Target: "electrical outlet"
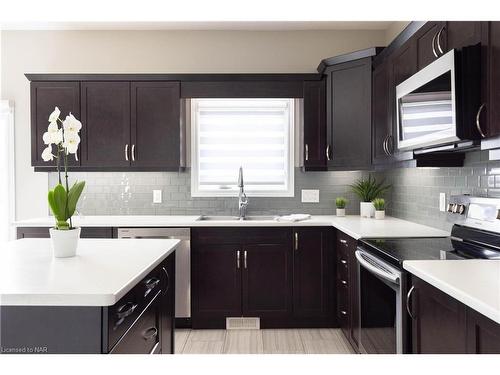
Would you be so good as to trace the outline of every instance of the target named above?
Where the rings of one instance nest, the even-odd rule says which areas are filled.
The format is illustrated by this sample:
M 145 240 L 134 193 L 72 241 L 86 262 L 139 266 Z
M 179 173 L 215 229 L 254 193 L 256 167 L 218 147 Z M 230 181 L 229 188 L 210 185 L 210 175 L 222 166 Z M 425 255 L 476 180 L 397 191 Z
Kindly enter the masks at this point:
M 319 190 L 313 189 L 304 189 L 302 190 L 301 191 L 301 201 L 304 203 L 319 203 Z
M 162 203 L 162 190 L 153 190 L 153 203 Z
M 442 212 L 446 211 L 446 194 L 444 193 L 440 193 L 439 198 L 439 210 Z

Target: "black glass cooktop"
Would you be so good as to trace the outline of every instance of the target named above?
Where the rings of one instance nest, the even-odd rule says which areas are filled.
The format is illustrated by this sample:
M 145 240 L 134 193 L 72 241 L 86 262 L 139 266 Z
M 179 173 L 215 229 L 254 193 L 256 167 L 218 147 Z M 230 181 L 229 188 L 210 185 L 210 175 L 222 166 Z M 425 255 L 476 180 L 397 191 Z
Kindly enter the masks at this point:
M 367 249 L 382 257 L 395 265 L 402 266 L 403 261 L 408 260 L 423 260 L 446 259 L 500 259 L 500 252 L 494 251 L 481 245 L 464 242 L 447 237 L 448 238 L 403 238 L 381 239 L 367 239 L 361 241 Z

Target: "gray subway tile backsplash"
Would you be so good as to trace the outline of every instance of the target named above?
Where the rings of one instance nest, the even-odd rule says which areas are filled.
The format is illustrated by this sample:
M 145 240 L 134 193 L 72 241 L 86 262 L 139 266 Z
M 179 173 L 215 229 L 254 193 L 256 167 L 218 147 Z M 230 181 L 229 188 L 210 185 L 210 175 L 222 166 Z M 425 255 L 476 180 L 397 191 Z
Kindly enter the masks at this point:
M 126 214 L 147 215 L 237 215 L 237 198 L 192 198 L 190 192 L 190 175 L 189 170 L 185 172 L 81 172 L 71 173 L 71 179 L 86 180 L 86 187 L 78 208 L 83 215 L 122 215 Z M 500 197 L 500 161 L 485 161 L 485 152 L 476 151 L 467 154 L 465 166 L 461 168 L 401 168 L 372 173 L 379 179 L 383 178 L 393 186 L 386 195 L 387 205 L 387 213 L 392 216 L 439 228 L 449 230 L 452 224 L 446 221 L 446 214 L 439 211 L 439 193 L 446 193 L 447 197 L 456 194 L 469 194 L 479 196 Z M 294 213 L 307 213 L 319 215 L 335 214 L 334 199 L 339 196 L 348 198 L 347 214 L 359 214 L 359 200 L 351 190 L 350 185 L 362 176 L 367 176 L 368 172 L 302 172 L 297 168 L 295 174 L 295 196 L 288 198 L 251 198 L 247 213 L 255 215 L 280 215 Z M 320 189 L 320 203 L 301 203 L 301 189 Z M 162 190 L 162 204 L 152 204 L 152 191 L 156 189 Z M 53 186 L 57 181 L 57 173 L 49 173 L 49 186 Z

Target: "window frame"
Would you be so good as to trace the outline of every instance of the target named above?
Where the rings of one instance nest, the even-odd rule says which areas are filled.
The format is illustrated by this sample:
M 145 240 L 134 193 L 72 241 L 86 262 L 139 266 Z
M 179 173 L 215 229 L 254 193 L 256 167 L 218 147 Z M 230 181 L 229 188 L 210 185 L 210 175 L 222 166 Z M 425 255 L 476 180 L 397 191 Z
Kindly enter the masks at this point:
M 191 197 L 233 197 L 238 196 L 238 191 L 234 190 L 200 190 L 198 185 L 199 145 L 199 125 L 197 119 L 197 103 L 201 101 L 210 100 L 260 100 L 264 99 L 275 100 L 288 100 L 288 131 L 286 137 L 286 154 L 287 156 L 285 174 L 286 190 L 267 190 L 261 191 L 249 190 L 245 188 L 245 192 L 248 197 L 295 197 L 294 169 L 295 167 L 295 153 L 296 99 L 292 98 L 192 98 L 190 101 L 190 117 L 191 139 L 190 143 L 191 151 Z M 237 179 L 237 174 L 235 174 L 235 182 Z

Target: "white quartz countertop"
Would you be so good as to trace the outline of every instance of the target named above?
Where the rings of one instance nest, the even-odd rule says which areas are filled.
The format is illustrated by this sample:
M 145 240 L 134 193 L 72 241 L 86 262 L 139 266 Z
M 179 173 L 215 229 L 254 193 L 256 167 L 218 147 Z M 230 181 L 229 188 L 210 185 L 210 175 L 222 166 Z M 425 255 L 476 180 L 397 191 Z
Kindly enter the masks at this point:
M 421 279 L 446 293 L 466 305 L 500 324 L 500 260 L 420 260 L 418 261 L 405 261 L 402 266 L 408 271 Z
M 0 305 L 35 305 L 58 306 L 108 306 L 113 305 L 144 277 L 176 249 L 180 241 L 171 239 L 80 239 L 76 257 L 68 258 L 53 258 L 50 239 L 23 239 L 10 242 L 0 247 Z
M 308 220 L 296 222 L 290 222 L 267 220 L 234 221 L 216 220 L 199 221 L 200 216 L 150 216 L 142 215 L 104 216 L 73 217 L 73 225 L 83 227 L 204 227 L 223 227 L 246 226 L 251 227 L 274 226 L 278 227 L 289 226 L 332 226 L 342 231 L 356 239 L 365 238 L 410 237 L 448 237 L 449 232 L 423 225 L 387 216 L 384 220 L 378 220 L 371 218 L 363 218 L 358 215 L 349 215 L 345 217 L 339 217 L 332 215 L 314 215 Z M 50 227 L 54 225 L 54 219 L 50 216 L 19 221 L 13 224 L 19 227 Z

